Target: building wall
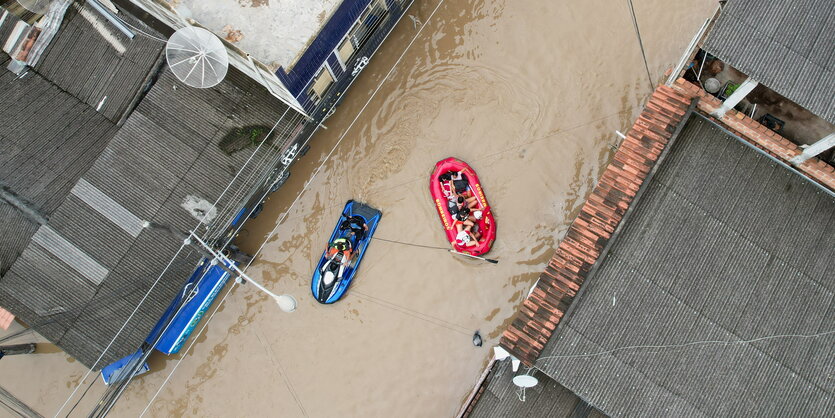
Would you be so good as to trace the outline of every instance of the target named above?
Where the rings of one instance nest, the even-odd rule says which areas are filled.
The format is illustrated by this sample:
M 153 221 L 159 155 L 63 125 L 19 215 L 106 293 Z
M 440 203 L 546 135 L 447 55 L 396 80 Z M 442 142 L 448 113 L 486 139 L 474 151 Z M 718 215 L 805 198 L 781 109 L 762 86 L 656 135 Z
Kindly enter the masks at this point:
M 353 72 L 351 64 L 342 62 L 337 53 L 337 49 L 364 11 L 372 4 L 372 0 L 344 1 L 324 26 L 290 71 L 282 67 L 277 70 L 276 74 L 305 110 L 311 114 L 320 102 L 311 98 L 307 92 L 314 83 L 316 75 L 324 68 L 331 73 L 335 80 L 334 85 Z M 398 20 L 411 3 L 411 0 L 384 0 L 389 12 L 384 19 L 384 23 L 379 25 L 374 33 L 391 30 L 391 23 Z M 373 36 L 369 43 L 372 49 L 376 49 L 383 38 Z M 369 18 L 367 24 L 377 24 Z M 357 51 L 354 58 L 363 54 Z
M 275 78 L 264 64 L 250 57 L 246 53 L 222 38 L 218 37 L 223 43 L 227 50 L 230 65 L 234 67 L 258 83 L 267 88 L 270 93 L 301 113 L 301 108 L 289 91 L 285 88 L 286 84 Z M 198 22 L 188 21 L 181 16 L 165 0 L 123 0 L 132 3 L 174 31 L 188 25 L 193 25 L 201 27 Z
M 276 73 L 295 97 L 299 97 L 299 94 L 308 84 L 334 50 L 365 8 L 370 4 L 371 0 L 359 0 L 357 1 L 344 1 L 337 9 L 292 68 L 288 70 L 280 66 Z

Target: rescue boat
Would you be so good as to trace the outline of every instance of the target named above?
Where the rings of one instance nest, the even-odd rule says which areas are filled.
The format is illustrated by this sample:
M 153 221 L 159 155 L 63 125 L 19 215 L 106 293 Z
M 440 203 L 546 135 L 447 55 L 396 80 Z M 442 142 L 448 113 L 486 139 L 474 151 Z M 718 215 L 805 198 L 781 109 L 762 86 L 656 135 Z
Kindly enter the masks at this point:
M 444 231 L 448 240 L 454 251 L 474 256 L 480 256 L 490 251 L 496 236 L 496 225 L 492 210 L 485 196 L 483 188 L 477 174 L 468 164 L 457 158 L 449 157 L 437 163 L 431 175 L 429 188 Z M 468 197 L 476 197 L 476 205 L 471 211 L 469 218 L 476 224 L 471 228 L 474 234 L 467 237 L 460 236 L 456 226 L 460 222 L 454 217 L 455 207 L 455 200 L 459 194 Z M 446 179 L 450 176 L 461 177 L 458 181 Z M 479 235 L 477 240 L 473 239 L 474 235 Z M 456 193 L 456 187 L 460 193 Z
M 312 292 L 315 299 L 319 302 L 325 304 L 334 303 L 342 297 L 353 279 L 380 220 L 382 215 L 381 211 L 367 205 L 349 200 L 346 204 L 338 221 L 328 241 L 326 248 L 319 261 L 312 280 Z M 329 245 L 339 239 L 344 239 L 350 242 L 352 255 L 348 264 L 343 265 L 329 256 Z M 363 223 L 368 226 L 366 231 L 360 227 Z

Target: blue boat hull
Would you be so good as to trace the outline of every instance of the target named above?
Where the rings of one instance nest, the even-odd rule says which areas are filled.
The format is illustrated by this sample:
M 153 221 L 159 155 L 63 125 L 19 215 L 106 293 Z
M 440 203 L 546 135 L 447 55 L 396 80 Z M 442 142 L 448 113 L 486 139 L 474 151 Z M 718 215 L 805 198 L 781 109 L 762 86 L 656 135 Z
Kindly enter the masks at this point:
M 230 275 L 219 266 L 211 264 L 208 259 L 204 259 L 193 273 L 186 285 L 175 300 L 171 304 L 166 312 L 146 339 L 146 343 L 153 344 L 157 337 L 164 331 L 154 347 L 159 351 L 168 355 L 177 353 L 191 334 L 219 293 L 225 287 Z M 183 298 L 189 298 L 177 313 L 176 307 Z M 165 320 L 174 314 L 169 325 L 165 327 Z
M 313 276 L 311 289 L 314 297 L 318 302 L 325 304 L 334 303 L 343 296 L 353 279 L 365 254 L 382 215 L 380 211 L 367 205 L 350 200 L 346 204 L 327 243 L 343 237 L 349 238 L 350 229 L 341 230 L 340 225 L 350 216 L 359 216 L 363 218 L 369 229 L 363 238 L 358 240 L 352 240 L 352 244 L 355 251 L 350 264 L 345 270 L 341 278 L 336 281 L 332 286 L 325 286 L 322 280 L 322 270 L 327 260 L 327 248 L 323 252 Z

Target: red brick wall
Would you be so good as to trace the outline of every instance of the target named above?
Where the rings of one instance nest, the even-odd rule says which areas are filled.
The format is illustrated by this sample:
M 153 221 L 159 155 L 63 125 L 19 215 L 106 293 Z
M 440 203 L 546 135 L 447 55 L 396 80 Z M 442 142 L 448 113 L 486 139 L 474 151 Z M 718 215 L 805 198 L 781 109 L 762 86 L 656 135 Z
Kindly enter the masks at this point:
M 607 168 L 546 267 L 530 296 L 524 301 L 512 323 L 503 334 L 500 345 L 526 365 L 531 366 L 539 356 L 576 295 L 589 272 L 622 219 L 644 181 L 680 122 L 693 98 L 698 98 L 698 110 L 708 115 L 721 106 L 721 102 L 695 85 L 679 78 L 672 88 L 661 86 L 655 91 L 617 151 L 613 161 Z M 738 135 L 786 162 L 803 151 L 798 146 L 737 111 L 729 110 L 719 122 Z M 814 180 L 835 190 L 835 168 L 816 158 L 812 158 L 797 168 Z
M 683 118 L 690 103 L 690 97 L 677 90 L 661 85 L 653 94 L 604 173 L 546 267 L 532 293 L 523 303 L 515 319 L 503 335 L 500 345 L 528 366 L 533 365 L 572 302 L 591 268 L 595 263 L 629 207 L 646 177 L 655 164 L 668 141 Z
M 788 163 L 790 159 L 802 153 L 802 148 L 765 127 L 755 120 L 738 111 L 731 109 L 723 116 L 720 122 L 741 137 L 767 151 L 772 155 L 781 159 Z M 811 158 L 796 168 L 812 179 L 826 186 L 835 191 L 835 168 L 818 158 Z M 679 77 L 673 87 L 677 90 L 691 97 L 699 97 L 698 109 L 705 114 L 709 114 L 721 106 L 721 101 L 697 86 Z

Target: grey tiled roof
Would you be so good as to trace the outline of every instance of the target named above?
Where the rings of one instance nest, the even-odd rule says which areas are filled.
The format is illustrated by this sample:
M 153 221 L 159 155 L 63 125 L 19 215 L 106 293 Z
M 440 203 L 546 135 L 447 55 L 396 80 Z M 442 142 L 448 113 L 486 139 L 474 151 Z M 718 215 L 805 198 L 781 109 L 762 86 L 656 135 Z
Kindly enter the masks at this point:
M 737 341 L 784 334 L 814 334 L 835 330 L 835 199 L 800 176 L 753 151 L 705 119 L 692 116 L 596 272 L 588 281 L 535 365 L 609 416 L 832 416 L 834 412 L 835 334 L 814 338 L 777 338 L 742 344 L 698 344 L 676 348 L 628 348 L 635 346 L 658 346 L 705 341 Z
M 20 77 L 4 69 L 9 60 L 7 55 L 0 53 L 0 109 L 0 182 L 42 214 L 47 217 L 60 205 L 82 173 L 88 169 L 116 132 L 115 124 L 38 74 L 31 71 Z M 0 277 L 5 273 L 23 249 L 37 228 L 36 224 L 4 203 L 0 213 Z
M 765 85 L 831 123 L 835 123 L 835 33 L 835 2 L 828 0 L 730 0 L 722 10 L 719 18 L 705 42 L 704 49 Z
M 0 201 L 0 239 L 0 276 L 2 276 L 11 266 L 26 246 L 39 225 L 32 221 L 22 214 L 16 209 L 2 201 Z

